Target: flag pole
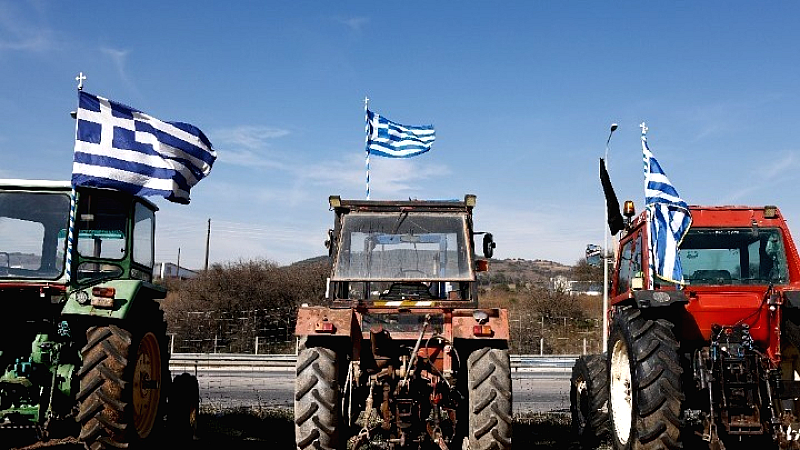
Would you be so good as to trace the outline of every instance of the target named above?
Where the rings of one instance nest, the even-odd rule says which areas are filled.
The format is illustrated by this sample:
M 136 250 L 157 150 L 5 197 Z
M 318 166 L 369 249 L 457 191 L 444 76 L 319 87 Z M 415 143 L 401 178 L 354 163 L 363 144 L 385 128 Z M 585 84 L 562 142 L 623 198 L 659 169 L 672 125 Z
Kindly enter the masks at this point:
M 606 205 L 604 216 L 604 244 L 602 252 L 603 262 L 603 299 L 602 322 L 602 343 L 601 352 L 606 350 L 608 339 L 608 319 L 609 297 L 609 285 L 608 268 L 609 270 L 608 251 L 609 221 L 608 212 L 608 205 Z M 605 148 L 605 157 L 603 161 L 606 171 L 608 171 L 608 157 L 610 140 L 614 131 L 619 127 L 616 123 L 612 123 L 610 129 Z
M 369 139 L 369 127 L 368 106 L 369 98 L 365 96 L 364 102 L 365 122 L 365 150 L 366 154 L 365 159 L 366 181 L 366 200 L 370 200 L 370 162 Z
M 652 263 L 653 259 L 652 248 L 650 242 L 652 238 L 651 233 L 647 234 L 648 241 L 647 243 L 649 263 L 647 265 L 649 268 L 647 276 L 648 280 L 646 289 L 653 289 L 654 285 L 654 274 L 655 276 L 654 268 Z M 648 185 L 647 174 L 649 171 L 649 165 L 650 163 L 649 158 L 645 158 L 643 153 L 644 184 L 645 196 L 645 204 L 643 209 L 647 211 L 647 183 Z M 648 128 L 644 120 L 639 126 L 641 129 L 641 139 L 643 148 L 646 145 Z M 647 225 L 646 223 L 648 231 L 650 228 L 650 222 L 651 218 L 649 212 L 646 216 Z
M 65 268 L 68 285 L 72 281 L 71 277 L 72 269 L 72 254 L 74 247 L 74 231 L 76 215 L 76 204 L 77 196 L 75 186 L 73 185 L 71 190 L 70 199 L 70 206 L 68 232 L 66 239 L 67 241 Z M 75 79 L 78 83 L 77 89 L 79 92 L 83 90 L 83 83 L 87 78 L 81 71 Z M 75 135 L 77 140 L 77 131 L 78 126 L 77 111 L 76 109 L 75 122 Z

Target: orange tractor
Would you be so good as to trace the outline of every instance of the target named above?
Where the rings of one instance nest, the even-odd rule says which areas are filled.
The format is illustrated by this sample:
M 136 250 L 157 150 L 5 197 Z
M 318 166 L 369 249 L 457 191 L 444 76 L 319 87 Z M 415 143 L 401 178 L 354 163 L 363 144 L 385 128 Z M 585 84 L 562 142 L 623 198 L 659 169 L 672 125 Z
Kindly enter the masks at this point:
M 295 427 L 297 449 L 346 449 L 350 450 L 423 448 L 484 450 L 511 448 L 512 397 L 508 343 L 509 331 L 507 310 L 478 308 L 477 272 L 488 268 L 488 260 L 475 258 L 472 213 L 476 197 L 468 194 L 463 201 L 359 201 L 330 197 L 330 205 L 335 214 L 334 227 L 329 233 L 328 245 L 333 264 L 327 291 L 329 306 L 304 306 L 298 310 L 296 333 L 302 343 L 296 368 Z M 482 245 L 485 258 L 490 258 L 495 247 L 491 234 L 483 233 Z

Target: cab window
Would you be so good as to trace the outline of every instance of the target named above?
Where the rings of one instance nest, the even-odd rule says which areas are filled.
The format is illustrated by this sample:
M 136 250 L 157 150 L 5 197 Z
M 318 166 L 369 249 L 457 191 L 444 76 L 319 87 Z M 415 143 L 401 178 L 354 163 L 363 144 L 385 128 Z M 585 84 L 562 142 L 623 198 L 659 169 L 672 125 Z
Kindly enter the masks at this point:
M 623 244 L 622 250 L 620 256 L 617 287 L 615 294 L 617 295 L 625 293 L 631 289 L 631 282 L 633 278 L 640 278 L 643 276 L 642 271 L 642 236 L 639 232 L 635 237 Z

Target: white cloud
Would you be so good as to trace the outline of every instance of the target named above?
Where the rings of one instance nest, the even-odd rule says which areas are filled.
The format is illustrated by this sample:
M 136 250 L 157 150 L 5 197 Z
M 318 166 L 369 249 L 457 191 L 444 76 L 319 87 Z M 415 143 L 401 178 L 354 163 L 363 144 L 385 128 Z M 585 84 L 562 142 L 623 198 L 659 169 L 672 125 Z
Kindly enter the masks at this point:
M 99 50 L 111 59 L 118 73 L 122 79 L 127 81 L 128 78 L 125 72 L 126 60 L 129 50 L 123 50 L 115 49 L 107 47 L 103 47 Z
M 285 164 L 275 160 L 274 156 L 265 151 L 253 150 L 233 150 L 225 149 L 222 151 L 218 152 L 218 157 L 221 162 L 240 166 L 264 168 L 264 167 L 284 170 L 286 168 Z
M 214 145 L 218 150 L 220 162 L 244 167 L 261 169 L 266 168 L 279 170 L 288 174 L 295 179 L 290 200 L 304 198 L 299 193 L 322 187 L 335 189 L 340 192 L 344 189 L 359 189 L 359 186 L 365 186 L 366 173 L 363 152 L 354 152 L 332 151 L 328 153 L 332 156 L 348 155 L 336 159 L 309 161 L 303 160 L 301 154 L 284 150 L 273 150 L 270 141 L 291 134 L 288 130 L 265 126 L 244 125 L 225 129 L 216 130 L 211 134 L 214 138 Z M 417 191 L 420 183 L 426 180 L 450 174 L 448 167 L 412 159 L 390 159 L 373 157 L 371 165 L 371 190 L 376 193 L 387 193 L 404 195 Z
M 269 140 L 283 137 L 290 134 L 288 130 L 264 126 L 259 126 L 243 125 L 231 128 L 215 130 L 213 134 L 216 142 L 217 141 L 231 147 L 240 146 L 250 149 L 257 149 L 264 148 L 267 144 Z
M 31 20 L 42 16 L 36 5 L 7 1 L 0 1 L 0 51 L 18 51 L 41 52 L 53 49 L 56 41 L 53 36 L 53 32 L 43 20 Z M 33 11 L 21 11 L 22 5 L 33 6 Z
M 291 134 L 288 130 L 264 126 L 243 125 L 235 127 L 215 130 L 211 133 L 214 146 L 218 150 L 219 160 L 224 163 L 247 167 L 268 168 L 286 170 L 288 166 L 285 161 L 289 158 L 278 152 L 268 150 L 270 140 L 280 138 Z
M 370 19 L 366 17 L 355 17 L 345 18 L 339 17 L 334 20 L 340 23 L 345 25 L 352 30 L 356 32 L 360 32 L 365 25 L 369 23 Z
M 451 174 L 449 168 L 442 165 L 432 164 L 414 159 L 388 159 L 372 157 L 371 161 L 370 180 L 370 188 L 373 193 L 379 196 L 384 196 L 388 193 L 395 197 L 418 191 L 418 186 L 422 181 Z M 363 186 L 366 190 L 366 170 L 363 156 L 357 155 L 352 155 L 344 159 L 336 161 L 324 161 L 302 168 L 297 175 L 303 182 L 320 186 L 329 186 L 341 189 L 345 187 L 352 188 Z
M 791 151 L 780 157 L 770 158 L 762 157 L 761 159 L 764 163 L 754 167 L 747 176 L 748 179 L 746 183 L 737 182 L 735 186 L 742 186 L 723 197 L 721 203 L 734 203 L 752 197 L 754 194 L 766 189 L 773 189 L 777 186 L 785 182 L 795 183 L 795 175 L 800 167 L 800 162 L 795 151 Z M 764 157 L 769 154 L 763 153 Z

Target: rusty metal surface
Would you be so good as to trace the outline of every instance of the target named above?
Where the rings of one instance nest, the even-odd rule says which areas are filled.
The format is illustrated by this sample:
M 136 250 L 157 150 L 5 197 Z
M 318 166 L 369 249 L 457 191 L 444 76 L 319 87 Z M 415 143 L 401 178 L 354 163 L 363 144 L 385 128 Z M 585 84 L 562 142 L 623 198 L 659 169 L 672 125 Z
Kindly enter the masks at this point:
M 479 323 L 472 317 L 472 309 L 467 316 L 460 314 L 454 314 L 452 321 L 452 325 L 453 329 L 452 334 L 454 338 L 460 338 L 486 340 L 509 340 L 509 330 L 508 311 L 505 309 L 482 309 L 481 311 L 489 312 L 488 322 L 485 324 L 490 326 L 492 330 L 492 335 L 488 336 L 478 337 L 473 334 L 473 327 Z
M 308 336 L 312 335 L 323 336 L 327 335 L 342 336 L 351 336 L 353 323 L 353 311 L 349 309 L 334 309 L 323 307 L 303 307 L 298 310 L 295 332 L 295 336 Z M 318 324 L 324 322 L 329 322 L 333 324 L 334 328 L 333 332 L 324 333 L 320 333 L 316 331 Z

